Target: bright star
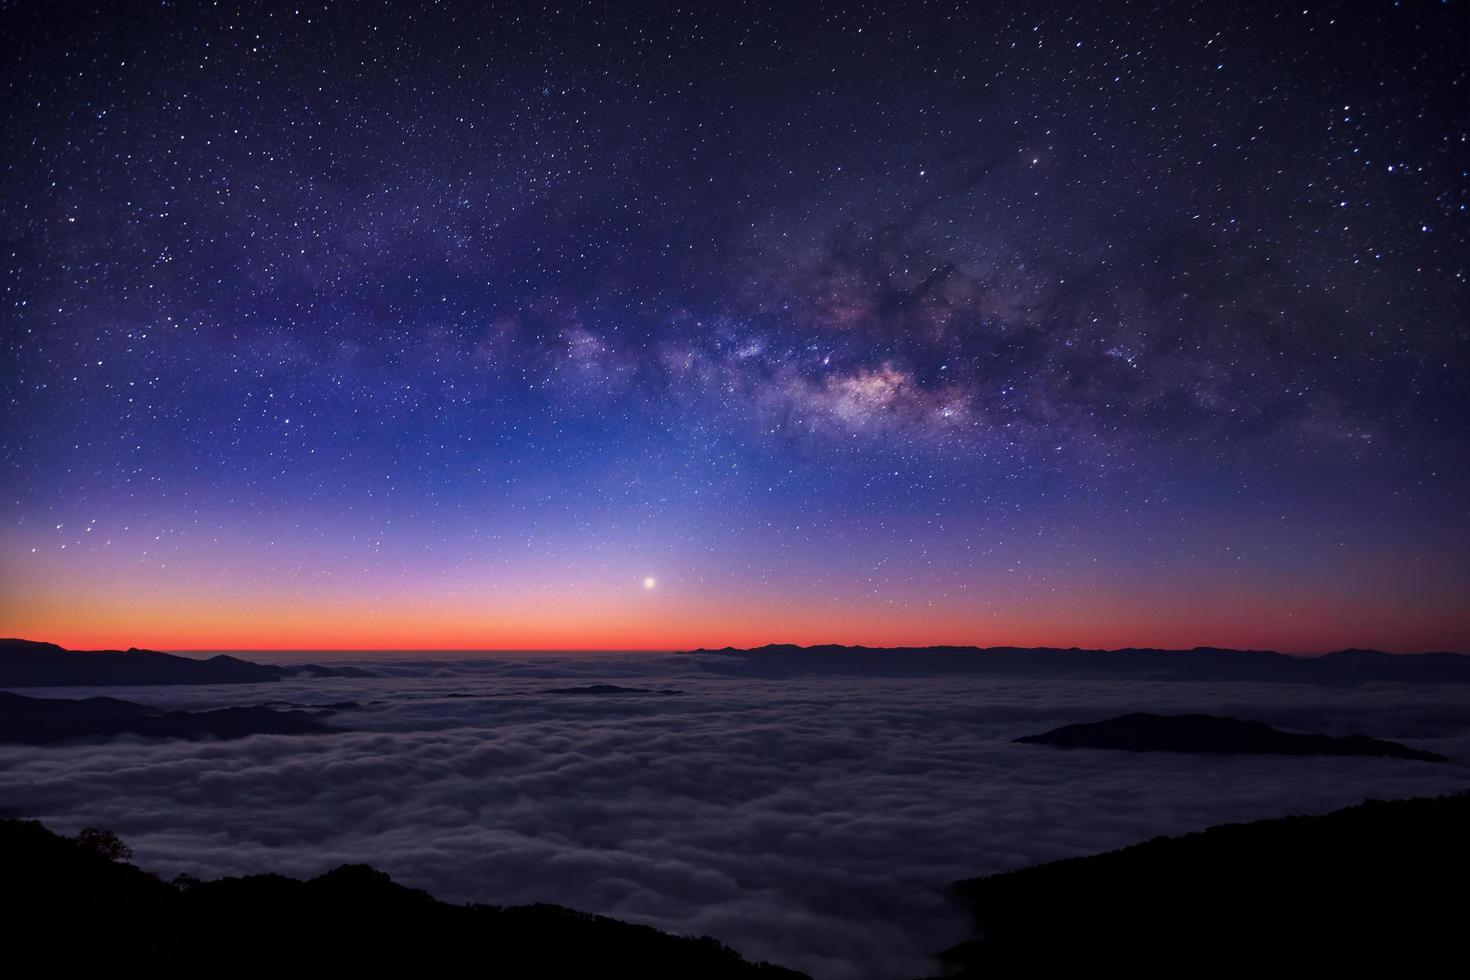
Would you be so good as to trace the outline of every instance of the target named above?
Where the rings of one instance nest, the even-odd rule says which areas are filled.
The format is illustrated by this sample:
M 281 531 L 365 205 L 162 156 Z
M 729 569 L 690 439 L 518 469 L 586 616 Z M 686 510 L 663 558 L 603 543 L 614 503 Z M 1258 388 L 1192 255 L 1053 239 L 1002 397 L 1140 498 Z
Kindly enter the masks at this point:
M 645 577 L 643 580 L 643 587 L 648 590 L 651 590 L 655 588 L 657 584 L 656 579 L 652 577 Z

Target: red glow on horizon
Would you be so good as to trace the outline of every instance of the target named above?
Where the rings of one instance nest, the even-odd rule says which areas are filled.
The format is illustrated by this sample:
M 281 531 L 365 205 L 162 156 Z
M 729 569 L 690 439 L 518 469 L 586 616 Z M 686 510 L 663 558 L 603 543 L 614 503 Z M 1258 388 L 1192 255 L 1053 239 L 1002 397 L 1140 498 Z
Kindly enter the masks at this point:
M 0 578 L 0 634 L 53 642 L 72 649 L 444 651 L 448 650 L 597 651 L 753 647 L 773 643 L 805 645 L 1078 647 L 1090 649 L 1215 647 L 1315 654 L 1351 647 L 1406 652 L 1470 650 L 1470 607 L 1464 603 L 1451 559 L 1407 561 L 1380 553 L 1353 565 L 1257 570 L 1243 577 L 1231 567 L 1197 564 L 1185 576 L 1160 565 L 1063 565 L 1042 575 L 1014 576 L 1005 565 L 953 575 L 875 580 L 865 572 L 813 573 L 794 568 L 761 575 L 690 569 L 694 562 L 636 560 L 615 568 L 593 559 L 524 565 L 489 575 L 473 565 L 382 568 L 351 578 L 320 559 L 281 574 L 279 556 L 240 550 L 222 559 L 214 546 L 171 555 L 169 562 L 149 567 L 121 555 L 28 554 L 25 574 Z
M 774 615 L 757 624 L 738 614 L 708 617 L 667 612 L 660 622 L 611 616 L 601 622 L 562 616 L 540 621 L 463 622 L 456 618 L 357 616 L 338 610 L 326 610 L 315 616 L 292 614 L 272 618 L 242 614 L 195 618 L 145 613 L 94 618 L 73 615 L 5 616 L 0 633 L 56 643 L 71 649 L 123 649 L 131 647 L 171 651 L 536 651 L 669 651 L 727 647 L 746 648 L 774 644 L 891 647 L 955 646 L 1114 649 L 1133 647 L 1180 649 L 1203 647 L 1267 650 L 1307 655 L 1354 647 L 1404 653 L 1464 649 L 1451 632 L 1423 627 L 1411 631 L 1396 623 L 1337 619 L 1329 623 L 1284 623 L 1274 616 L 1156 617 L 1135 614 L 1104 619 L 1084 611 L 1069 617 L 1052 612 L 992 618 L 982 625 L 972 617 L 845 613 L 840 615 Z

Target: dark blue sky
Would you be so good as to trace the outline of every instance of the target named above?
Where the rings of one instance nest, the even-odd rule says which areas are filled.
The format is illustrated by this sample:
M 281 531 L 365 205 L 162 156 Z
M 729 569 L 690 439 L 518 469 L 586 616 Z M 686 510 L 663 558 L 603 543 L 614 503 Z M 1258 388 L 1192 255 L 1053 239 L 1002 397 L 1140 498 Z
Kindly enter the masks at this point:
M 1469 17 L 1465 3 L 985 5 L 520 6 L 512 4 L 11 4 L 1 12 L 5 157 L 0 536 L 0 626 L 44 638 L 183 646 L 683 646 L 797 640 L 1467 647 L 1467 205 Z

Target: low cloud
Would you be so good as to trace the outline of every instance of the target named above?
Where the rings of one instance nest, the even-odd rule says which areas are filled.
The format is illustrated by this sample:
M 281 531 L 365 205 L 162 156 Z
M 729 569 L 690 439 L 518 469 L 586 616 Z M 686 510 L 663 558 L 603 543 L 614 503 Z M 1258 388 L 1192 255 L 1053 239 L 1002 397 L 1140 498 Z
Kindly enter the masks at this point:
M 681 658 L 575 661 L 546 658 L 468 667 L 450 664 L 384 666 L 384 679 L 304 681 L 246 689 L 147 690 L 122 695 L 196 706 L 229 700 L 362 701 L 338 720 L 357 729 L 324 737 L 257 737 L 230 743 L 139 743 L 0 751 L 0 796 L 9 815 L 36 817 L 65 832 L 93 823 L 115 829 L 134 847 L 138 863 L 161 874 L 315 873 L 347 861 L 367 861 L 448 901 L 555 902 L 685 933 L 710 933 L 752 956 L 798 967 L 826 980 L 911 977 L 932 969 L 925 955 L 964 937 L 968 922 L 941 894 L 952 880 L 1235 820 L 1330 809 L 1363 799 L 1443 792 L 1464 785 L 1465 768 L 1389 760 L 1220 758 L 1203 767 L 1194 757 L 1060 751 L 1012 744 L 1011 738 L 1059 724 L 1137 709 L 1226 711 L 1279 724 L 1415 739 L 1458 760 L 1470 759 L 1470 719 L 1454 692 L 1420 688 L 1307 689 L 1276 685 L 829 677 L 777 680 L 702 676 Z M 546 694 L 547 677 L 618 682 L 637 676 L 662 686 L 675 677 L 683 696 L 612 697 Z

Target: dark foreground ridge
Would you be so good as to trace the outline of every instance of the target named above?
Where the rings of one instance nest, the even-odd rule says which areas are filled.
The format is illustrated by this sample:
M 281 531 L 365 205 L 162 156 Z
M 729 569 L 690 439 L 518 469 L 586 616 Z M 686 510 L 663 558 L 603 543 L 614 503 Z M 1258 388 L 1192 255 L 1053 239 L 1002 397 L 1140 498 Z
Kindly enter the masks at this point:
M 351 975 L 542 977 L 739 978 L 798 980 L 802 974 L 765 964 L 751 964 L 713 939 L 675 937 L 653 929 L 549 905 L 506 907 L 450 905 L 391 881 L 388 876 L 365 865 L 344 866 L 308 881 L 270 875 L 169 884 L 123 861 L 127 850 L 108 834 L 86 834 L 80 840 L 55 835 L 36 821 L 0 820 L 0 938 L 10 976 L 174 976 Z
M 1414 975 L 1430 964 L 1458 961 L 1464 950 L 1465 883 L 1470 872 L 1470 792 L 1448 796 L 1367 803 L 1320 816 L 1301 816 L 1222 826 L 1179 837 L 1163 837 L 1110 853 L 1055 862 L 955 884 L 953 893 L 973 910 L 981 937 L 947 952 L 944 957 L 960 977 L 1045 976 L 1062 969 L 1085 967 L 1089 974 L 1180 975 L 1202 970 L 1216 976 L 1223 967 L 1264 969 L 1273 974 L 1295 964 L 1318 976 L 1331 966 L 1391 963 L 1394 975 Z
M 31 687 L 253 683 L 276 681 L 291 676 L 369 676 L 367 672 L 356 668 L 334 668 L 311 664 L 286 666 L 260 664 L 224 655 L 201 660 L 148 650 L 69 651 L 55 644 L 9 638 L 0 640 L 0 688 Z
M 1335 736 L 1283 732 L 1263 723 L 1201 714 L 1164 716 L 1148 713 L 1133 713 L 1094 723 L 1070 724 L 1045 733 L 1016 738 L 1015 742 L 1071 748 L 1223 754 L 1268 754 L 1384 757 L 1434 762 L 1449 761 L 1442 755 L 1363 735 Z
M 992 676 L 1067 676 L 1199 681 L 1264 681 L 1352 686 L 1372 682 L 1432 683 L 1470 683 L 1470 655 L 1447 652 L 1396 654 L 1365 650 L 1345 650 L 1314 657 L 1299 657 L 1268 651 L 1248 651 L 1202 647 L 1185 650 L 1130 648 L 1115 650 L 949 646 L 890 648 L 830 645 L 815 646 L 771 645 L 750 649 L 699 649 L 686 652 L 707 671 L 769 677 L 829 674 L 884 676 L 905 676 L 941 673 Z
M 242 706 L 203 711 L 169 711 L 123 700 L 104 697 L 81 699 L 40 699 L 0 691 L 0 743 L 44 744 L 103 739 L 126 735 L 156 738 L 191 739 L 234 739 L 256 734 L 306 734 L 330 730 L 317 712 L 279 710 L 262 706 Z

